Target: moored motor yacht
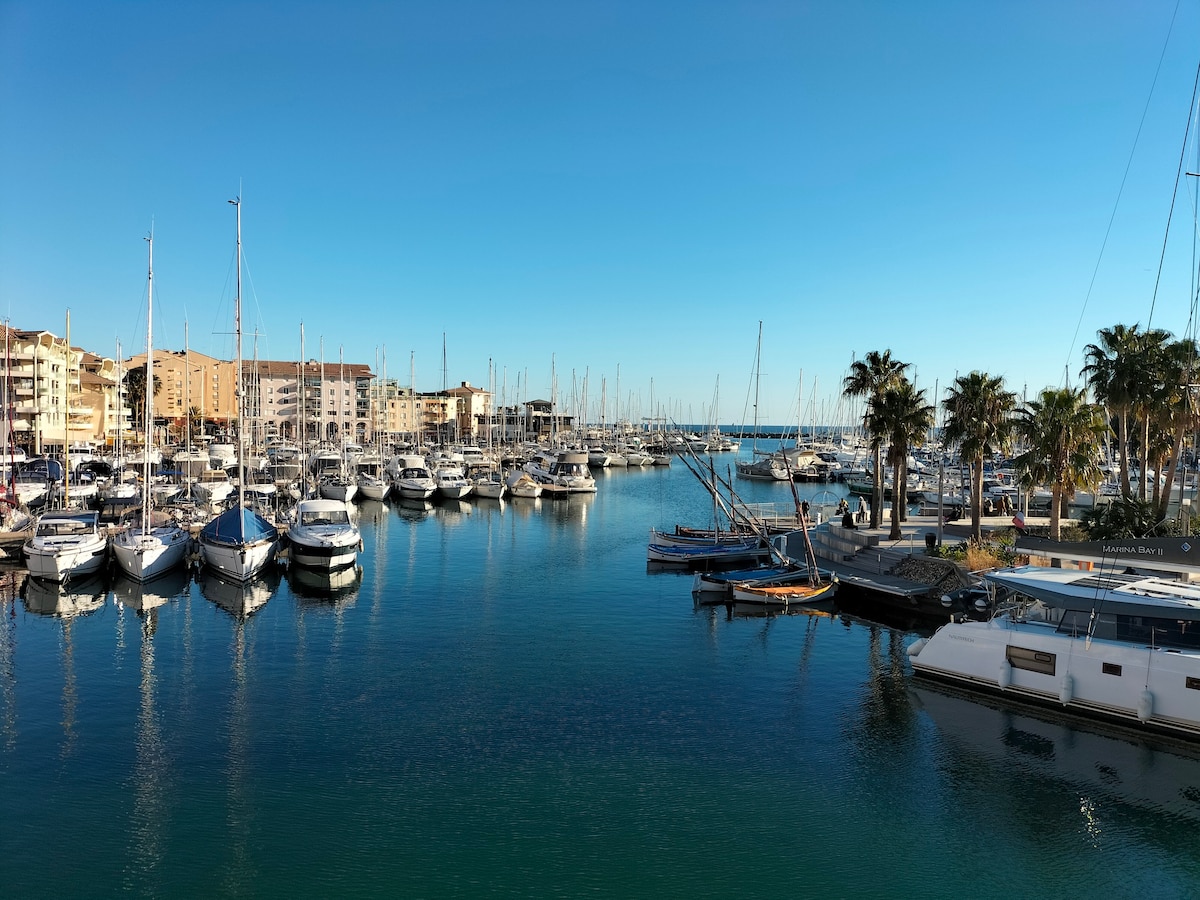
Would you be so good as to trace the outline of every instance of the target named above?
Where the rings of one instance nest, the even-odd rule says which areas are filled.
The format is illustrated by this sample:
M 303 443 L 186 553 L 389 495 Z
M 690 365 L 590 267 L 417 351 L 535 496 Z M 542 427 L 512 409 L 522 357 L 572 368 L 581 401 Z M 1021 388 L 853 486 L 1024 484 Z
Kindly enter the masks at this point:
M 395 480 L 395 490 L 400 498 L 414 500 L 425 500 L 432 496 L 437 488 L 437 483 L 428 469 L 423 466 L 408 466 L 399 472 Z
M 1011 594 L 1010 601 L 998 605 L 996 614 L 985 621 L 951 621 L 928 639 L 918 640 L 908 649 L 915 675 L 1032 703 L 1063 708 L 1070 712 L 1200 739 L 1200 584 L 1114 570 L 1101 571 L 1027 566 L 985 573 L 986 582 Z
M 473 488 L 473 484 L 465 476 L 461 468 L 454 466 L 443 466 L 436 471 L 435 478 L 438 495 L 448 499 L 462 499 L 469 495 Z
M 361 537 L 350 507 L 343 501 L 319 498 L 303 499 L 296 505 L 293 517 L 287 528 L 290 560 L 296 565 L 325 569 L 336 569 L 353 565 L 361 545 Z
M 47 512 L 38 519 L 33 536 L 22 546 L 30 576 L 55 581 L 62 581 L 99 570 L 106 560 L 107 535 L 101 531 L 98 510 L 62 510 Z
M 593 493 L 597 490 L 595 481 L 588 467 L 588 454 L 582 451 L 564 450 L 555 454 L 551 460 L 548 453 L 540 453 L 526 465 L 526 470 L 543 484 L 565 489 L 569 492 Z

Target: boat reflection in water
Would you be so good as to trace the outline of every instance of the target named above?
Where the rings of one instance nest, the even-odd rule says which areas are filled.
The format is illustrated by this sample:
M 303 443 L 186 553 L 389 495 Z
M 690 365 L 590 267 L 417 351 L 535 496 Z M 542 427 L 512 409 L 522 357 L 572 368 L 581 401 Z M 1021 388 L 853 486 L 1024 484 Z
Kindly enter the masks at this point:
M 173 599 L 180 598 L 187 590 L 189 582 L 189 574 L 187 568 L 177 567 L 150 581 L 139 582 L 120 572 L 114 576 L 111 589 L 117 603 L 142 615 L 154 608 L 165 605 Z
M 338 603 L 352 602 L 357 596 L 363 574 L 363 568 L 359 566 L 351 566 L 336 570 L 322 570 L 299 566 L 289 566 L 287 580 L 292 592 L 297 598 Z
M 1140 734 L 1117 726 L 1110 730 L 1079 720 L 1065 721 L 1044 717 L 1028 709 L 966 696 L 941 686 L 933 687 L 916 680 L 909 687 L 910 700 L 917 712 L 927 714 L 950 746 L 1016 779 L 1051 778 L 1066 782 L 1081 795 L 1089 809 L 1112 801 L 1193 822 L 1200 822 L 1200 748 Z
M 65 584 L 32 577 L 27 578 L 22 589 L 22 597 L 25 607 L 30 613 L 69 619 L 95 612 L 104 606 L 107 598 L 103 574 L 94 573 L 75 581 L 71 581 Z
M 267 565 L 257 577 L 244 582 L 236 582 L 224 579 L 207 568 L 201 569 L 198 578 L 202 594 L 216 605 L 240 621 L 247 619 L 270 600 L 279 585 L 281 577 L 277 567 Z
M 403 519 L 417 521 L 425 519 L 434 509 L 434 503 L 428 500 L 402 497 L 393 501 L 393 507 L 399 517 Z

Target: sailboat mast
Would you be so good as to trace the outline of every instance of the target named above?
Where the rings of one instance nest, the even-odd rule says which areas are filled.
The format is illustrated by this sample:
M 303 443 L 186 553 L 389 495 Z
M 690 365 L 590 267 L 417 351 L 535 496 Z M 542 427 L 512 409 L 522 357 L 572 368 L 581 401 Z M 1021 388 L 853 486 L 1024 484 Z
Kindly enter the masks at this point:
M 188 329 L 188 320 L 185 318 L 185 376 L 184 380 L 185 400 L 185 449 L 187 453 L 187 470 L 186 481 L 190 483 L 190 475 L 192 462 L 191 457 L 191 428 L 190 383 L 191 379 L 190 356 L 190 347 Z
M 306 369 L 304 325 L 301 321 L 300 326 L 300 359 L 298 369 L 299 377 L 300 415 L 298 424 L 299 436 L 300 457 L 302 466 L 306 471 L 307 463 L 307 441 Z
M 237 380 L 236 396 L 237 400 L 238 454 L 238 482 L 239 536 L 243 543 L 245 539 L 244 528 L 244 459 L 245 449 L 244 444 L 242 380 L 242 335 L 241 312 L 241 236 L 240 197 L 228 201 L 235 207 L 236 221 L 236 284 L 235 307 L 236 374 Z
M 151 478 L 150 465 L 150 451 L 152 431 L 153 359 L 153 321 L 152 317 L 153 303 L 153 232 L 146 239 L 148 246 L 147 315 L 146 358 L 146 375 L 144 389 L 143 481 L 142 496 L 142 533 L 144 538 L 149 529 L 149 503 Z
M 66 416 L 64 424 L 64 461 L 63 504 L 64 508 L 70 508 L 70 477 L 71 473 L 70 458 L 70 406 L 72 379 L 71 374 L 72 357 L 70 335 L 70 310 L 67 308 L 65 325 L 66 329 L 66 407 Z

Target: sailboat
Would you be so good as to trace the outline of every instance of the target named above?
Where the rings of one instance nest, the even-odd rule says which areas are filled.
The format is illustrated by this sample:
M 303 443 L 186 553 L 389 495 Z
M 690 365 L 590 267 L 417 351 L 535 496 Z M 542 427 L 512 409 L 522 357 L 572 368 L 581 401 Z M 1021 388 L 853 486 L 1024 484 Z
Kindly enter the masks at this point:
M 508 490 L 503 473 L 496 463 L 497 453 L 494 445 L 495 421 L 495 409 L 489 409 L 487 432 L 487 452 L 486 457 L 488 464 L 487 470 L 475 477 L 474 484 L 474 491 L 478 496 L 490 499 L 502 499 Z M 495 398 L 495 379 L 494 370 L 489 360 L 489 389 L 491 396 Z
M 745 461 L 739 460 L 735 463 L 737 475 L 743 478 L 765 480 L 789 480 L 790 476 L 783 461 L 777 454 L 761 455 L 757 448 L 758 426 L 759 379 L 760 374 L 762 323 L 760 319 L 755 359 L 755 397 L 753 413 L 754 417 L 754 431 L 753 436 L 754 446 L 751 460 Z
M 142 501 L 141 522 L 115 534 L 110 545 L 120 568 L 132 578 L 141 581 L 148 581 L 181 565 L 191 544 L 190 534 L 168 517 L 155 524 L 151 517 L 151 455 L 143 452 Z M 146 377 L 144 395 L 144 447 L 151 448 L 153 433 L 153 263 L 153 234 L 148 237 L 147 328 Z
M 244 478 L 238 478 L 237 505 L 219 514 L 201 530 L 198 540 L 204 564 L 220 576 L 239 582 L 250 580 L 274 559 L 278 546 L 278 531 L 276 526 L 254 510 L 246 508 Z M 241 312 L 241 237 L 240 198 L 229 201 L 235 207 L 237 224 L 237 267 L 235 309 L 235 323 L 238 390 L 238 430 L 237 451 L 239 472 L 244 473 L 245 445 L 242 345 Z

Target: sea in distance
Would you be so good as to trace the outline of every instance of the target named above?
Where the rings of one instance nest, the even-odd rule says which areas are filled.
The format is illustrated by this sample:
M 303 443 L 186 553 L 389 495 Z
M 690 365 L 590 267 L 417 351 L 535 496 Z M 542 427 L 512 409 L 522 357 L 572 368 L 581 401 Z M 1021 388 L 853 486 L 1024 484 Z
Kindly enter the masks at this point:
M 645 559 L 649 528 L 710 522 L 712 499 L 677 458 L 669 468 L 597 471 L 598 493 L 561 499 L 361 504 L 361 565 L 329 584 L 297 571 L 278 571 L 241 589 L 193 572 L 140 587 L 111 575 L 61 589 L 26 582 L 20 569 L 8 568 L 0 640 L 0 887 L 5 897 L 318 897 L 351 896 L 448 897 L 1194 897 L 1200 895 L 1200 764 L 1197 753 L 932 690 L 914 683 L 904 648 L 928 627 L 839 606 L 832 615 L 735 616 L 723 607 L 694 607 L 689 574 L 651 569 Z M 736 482 L 747 502 L 792 502 L 786 483 Z M 797 485 L 813 501 L 841 496 L 844 485 Z M 716 455 L 719 473 L 734 458 Z

